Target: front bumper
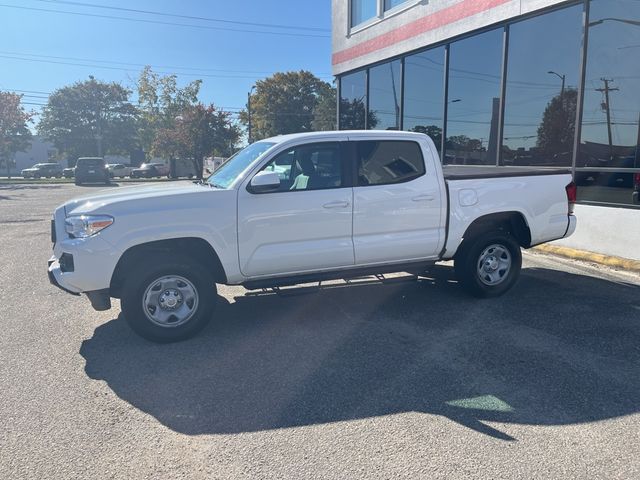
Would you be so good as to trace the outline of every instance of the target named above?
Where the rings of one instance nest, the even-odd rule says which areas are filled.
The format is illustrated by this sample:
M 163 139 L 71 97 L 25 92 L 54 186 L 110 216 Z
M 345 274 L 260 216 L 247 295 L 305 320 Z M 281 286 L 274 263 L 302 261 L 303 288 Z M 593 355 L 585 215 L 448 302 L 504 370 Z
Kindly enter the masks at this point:
M 80 296 L 80 292 L 72 290 L 72 286 L 63 284 L 62 271 L 58 259 L 54 256 L 48 260 L 48 277 L 51 284 L 68 293 L 75 296 Z M 92 291 L 84 292 L 89 299 L 93 308 L 97 311 L 102 311 L 109 310 L 111 306 L 110 294 L 109 289 L 101 289 Z
M 72 295 L 79 296 L 81 292 L 72 290 L 73 287 L 61 283 L 62 273 L 58 259 L 53 255 L 48 261 L 48 277 L 51 284 Z

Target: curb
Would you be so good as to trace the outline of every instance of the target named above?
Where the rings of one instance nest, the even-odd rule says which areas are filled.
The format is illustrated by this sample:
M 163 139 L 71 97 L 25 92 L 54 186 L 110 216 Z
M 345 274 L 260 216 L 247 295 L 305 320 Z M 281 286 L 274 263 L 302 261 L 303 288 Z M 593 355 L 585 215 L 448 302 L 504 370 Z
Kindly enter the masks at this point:
M 628 259 L 620 257 L 601 254 L 593 252 L 575 249 L 566 247 L 545 244 L 533 247 L 534 251 L 555 255 L 571 259 L 578 260 L 587 261 L 606 266 L 619 268 L 640 273 L 640 261 Z

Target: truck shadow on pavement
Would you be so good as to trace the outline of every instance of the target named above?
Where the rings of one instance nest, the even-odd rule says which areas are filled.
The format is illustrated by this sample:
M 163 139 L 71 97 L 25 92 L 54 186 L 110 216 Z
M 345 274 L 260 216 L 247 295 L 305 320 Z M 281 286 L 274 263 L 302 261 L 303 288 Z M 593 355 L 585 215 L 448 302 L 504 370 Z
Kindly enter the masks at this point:
M 361 419 L 408 412 L 419 412 L 442 416 L 478 432 L 503 440 L 517 440 L 487 421 L 533 425 L 562 425 L 602 420 L 640 412 L 640 290 L 638 286 L 553 270 L 529 268 L 511 293 L 499 299 L 479 300 L 467 297 L 446 274 L 430 279 L 331 287 L 312 294 L 289 296 L 246 293 L 230 303 L 220 297 L 216 320 L 198 337 L 180 344 L 156 345 L 135 337 L 121 317 L 100 326 L 81 348 L 89 378 L 104 380 L 120 398 L 152 416 L 172 430 L 189 435 L 239 433 Z

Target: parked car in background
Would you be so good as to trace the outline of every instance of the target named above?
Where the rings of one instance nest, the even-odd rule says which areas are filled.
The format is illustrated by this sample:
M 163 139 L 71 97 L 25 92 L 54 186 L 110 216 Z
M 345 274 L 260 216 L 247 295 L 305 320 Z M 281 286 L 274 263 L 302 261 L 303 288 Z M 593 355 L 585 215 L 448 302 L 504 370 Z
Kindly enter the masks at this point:
M 164 164 L 160 163 L 144 163 L 138 168 L 134 168 L 131 172 L 130 178 L 152 178 L 156 177 L 159 178 L 163 176 L 170 176 L 170 170 L 168 166 Z
M 106 167 L 105 160 L 101 157 L 82 157 L 77 160 L 75 171 L 75 185 L 81 185 L 84 183 L 99 183 L 110 184 L 110 177 L 109 172 Z
M 66 178 L 73 178 L 75 175 L 75 167 L 69 167 L 64 169 L 63 170 L 63 176 Z
M 62 178 L 63 171 L 62 167 L 57 163 L 39 163 L 30 168 L 24 169 L 20 172 L 24 178 L 51 178 L 53 177 L 58 178 Z
M 640 204 L 640 173 L 635 173 L 634 176 L 634 186 L 632 196 L 632 203 L 635 204 Z
M 107 164 L 106 166 L 111 178 L 117 177 L 122 178 L 127 177 L 131 175 L 131 167 L 127 166 L 123 164 Z

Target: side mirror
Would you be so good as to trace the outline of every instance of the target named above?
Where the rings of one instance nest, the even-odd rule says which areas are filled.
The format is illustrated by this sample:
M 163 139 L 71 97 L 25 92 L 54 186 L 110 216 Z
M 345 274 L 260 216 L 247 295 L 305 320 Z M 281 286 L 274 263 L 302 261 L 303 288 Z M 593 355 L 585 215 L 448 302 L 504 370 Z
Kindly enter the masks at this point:
M 255 175 L 252 179 L 250 183 L 250 191 L 253 193 L 264 193 L 269 192 L 278 191 L 280 187 L 280 180 L 279 176 L 277 172 L 265 171 L 261 171 Z

